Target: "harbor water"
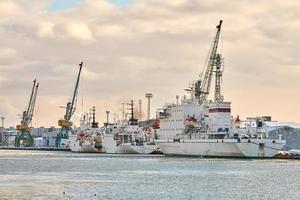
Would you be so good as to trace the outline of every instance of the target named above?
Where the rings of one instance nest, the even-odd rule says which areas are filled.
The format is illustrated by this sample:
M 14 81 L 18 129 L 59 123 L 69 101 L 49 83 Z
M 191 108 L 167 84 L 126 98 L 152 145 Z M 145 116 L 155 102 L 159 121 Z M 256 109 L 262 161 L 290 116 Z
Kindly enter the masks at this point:
M 300 199 L 300 160 L 258 160 L 246 159 L 242 160 L 232 159 L 171 158 L 160 156 L 123 156 L 92 154 L 76 154 L 69 152 L 49 152 L 27 151 L 0 150 L 0 199 L 81 199 L 154 199 L 170 199 L 174 200 L 181 199 Z

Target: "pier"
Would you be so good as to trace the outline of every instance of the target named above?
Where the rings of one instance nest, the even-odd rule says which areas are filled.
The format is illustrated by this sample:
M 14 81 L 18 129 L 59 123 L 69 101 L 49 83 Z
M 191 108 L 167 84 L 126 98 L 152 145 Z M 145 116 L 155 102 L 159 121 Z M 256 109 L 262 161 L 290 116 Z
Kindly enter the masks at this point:
M 0 146 L 0 150 L 29 150 L 33 151 L 31 150 L 38 151 L 71 151 L 71 150 L 66 148 L 50 147 L 10 147 Z

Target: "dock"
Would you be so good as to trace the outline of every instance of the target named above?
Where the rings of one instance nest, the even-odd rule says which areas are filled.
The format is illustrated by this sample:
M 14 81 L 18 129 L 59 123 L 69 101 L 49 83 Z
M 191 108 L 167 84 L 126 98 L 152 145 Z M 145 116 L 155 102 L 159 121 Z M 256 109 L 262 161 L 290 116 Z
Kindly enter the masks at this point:
M 39 151 L 71 151 L 71 150 L 66 148 L 50 147 L 14 147 L 0 146 L 0 150 L 24 150 Z

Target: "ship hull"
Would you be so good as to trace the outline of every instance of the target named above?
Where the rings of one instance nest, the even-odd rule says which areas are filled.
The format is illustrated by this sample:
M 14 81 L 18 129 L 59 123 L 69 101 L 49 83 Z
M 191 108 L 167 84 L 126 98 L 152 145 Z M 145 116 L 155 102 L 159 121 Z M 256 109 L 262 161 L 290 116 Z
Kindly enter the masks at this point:
M 106 153 L 106 152 L 105 148 L 98 149 L 96 148 L 92 145 L 82 145 L 81 147 L 73 148 L 71 148 L 72 153 L 73 152 L 84 153 Z
M 103 143 L 102 143 L 106 150 L 106 153 L 110 153 L 111 154 L 115 153 L 117 148 L 116 143 L 116 141 L 114 139 L 113 134 L 105 134 L 104 138 Z
M 81 143 L 81 145 L 79 141 L 75 141 L 77 142 L 71 142 L 70 148 L 72 152 L 85 153 L 106 153 L 106 151 L 104 147 L 100 148 L 95 148 L 95 144 L 94 143 L 86 142 L 86 141 Z
M 135 146 L 129 143 L 125 143 L 117 147 L 115 153 L 120 154 L 150 154 L 154 152 L 158 149 L 158 146 L 156 145 L 149 145 L 139 146 Z
M 156 143 L 160 148 L 162 152 L 166 155 L 181 156 L 189 156 L 212 157 L 228 157 L 251 158 L 271 158 L 275 156 L 280 150 L 282 150 L 286 142 L 282 140 L 261 140 L 263 139 L 251 140 L 239 141 L 232 139 L 219 140 L 211 139 L 197 140 L 190 139 L 192 140 L 184 140 L 177 142 L 165 140 L 157 140 Z

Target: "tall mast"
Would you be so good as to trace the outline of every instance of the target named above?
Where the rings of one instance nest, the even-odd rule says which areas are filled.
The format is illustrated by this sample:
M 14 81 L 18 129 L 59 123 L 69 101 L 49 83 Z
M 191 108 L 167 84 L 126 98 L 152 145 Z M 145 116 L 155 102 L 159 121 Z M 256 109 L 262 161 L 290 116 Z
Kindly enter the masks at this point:
M 220 20 L 218 25 L 216 26 L 217 30 L 209 55 L 209 59 L 206 65 L 204 75 L 202 75 L 201 79 L 200 94 L 199 99 L 200 103 L 202 103 L 207 100 L 208 95 L 209 95 L 211 84 L 212 79 L 212 75 L 214 71 L 214 68 L 218 62 L 217 61 L 218 56 L 217 53 L 218 45 L 220 34 L 222 24 L 222 20 Z
M 130 103 L 127 104 L 131 107 L 129 108 L 130 110 L 131 118 L 129 119 L 133 120 L 134 118 L 134 101 L 132 100 L 131 99 Z
M 98 128 L 98 123 L 96 121 L 96 109 L 94 105 L 91 110 L 92 120 L 92 128 Z

